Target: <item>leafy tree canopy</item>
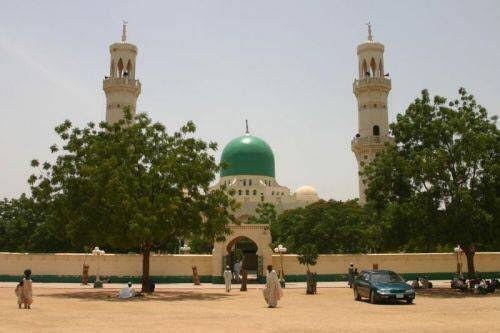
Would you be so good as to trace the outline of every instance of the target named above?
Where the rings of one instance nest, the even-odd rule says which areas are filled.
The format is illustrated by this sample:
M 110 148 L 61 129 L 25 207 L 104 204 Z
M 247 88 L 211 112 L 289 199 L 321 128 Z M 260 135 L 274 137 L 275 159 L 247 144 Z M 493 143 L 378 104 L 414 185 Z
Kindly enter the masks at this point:
M 459 243 L 467 255 L 470 273 L 474 274 L 472 258 L 476 248 L 480 246 L 485 250 L 489 250 L 492 246 L 498 249 L 500 224 L 498 217 L 500 206 L 499 186 L 500 180 L 500 160 L 491 154 L 500 150 L 500 132 L 493 122 L 488 119 L 486 109 L 477 103 L 472 95 L 462 88 L 457 99 L 448 102 L 445 98 L 438 96 L 431 99 L 426 89 L 390 127 L 395 139 L 395 145 L 378 154 L 374 161 L 366 167 L 364 173 L 369 184 L 367 196 L 379 212 L 383 222 L 399 236 L 395 238 L 399 244 L 408 244 L 412 247 L 424 249 L 429 245 L 445 244 L 451 247 Z
M 51 151 L 58 155 L 54 163 L 42 163 L 42 172 L 29 178 L 34 197 L 38 203 L 50 203 L 53 208 L 52 221 L 62 236 L 67 235 L 75 245 L 96 244 L 103 248 L 109 247 L 117 249 L 140 249 L 144 255 L 143 264 L 143 289 L 147 289 L 149 276 L 149 254 L 151 250 L 163 244 L 197 235 L 206 239 L 222 238 L 228 231 L 228 223 L 234 219 L 229 213 L 235 201 L 221 190 L 209 191 L 209 186 L 219 169 L 211 153 L 218 147 L 215 143 L 208 143 L 192 137 L 197 127 L 190 121 L 177 132 L 169 134 L 161 123 L 153 123 L 146 115 L 141 114 L 132 119 L 130 112 L 126 109 L 124 119 L 115 124 L 101 123 L 97 127 L 93 122 L 81 129 L 66 121 L 55 129 L 64 143 L 62 147 L 52 146 Z M 31 164 L 36 167 L 41 165 L 35 159 Z

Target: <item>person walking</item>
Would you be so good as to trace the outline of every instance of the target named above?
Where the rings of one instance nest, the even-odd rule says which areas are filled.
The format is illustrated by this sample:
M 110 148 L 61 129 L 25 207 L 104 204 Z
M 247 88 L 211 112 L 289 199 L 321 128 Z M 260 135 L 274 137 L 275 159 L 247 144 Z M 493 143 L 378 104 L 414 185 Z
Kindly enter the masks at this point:
M 271 265 L 267 266 L 268 273 L 266 277 L 266 284 L 263 290 L 263 294 L 269 308 L 273 308 L 277 307 L 277 304 L 283 295 L 280 283 L 276 272 Z
M 226 266 L 226 269 L 223 274 L 225 285 L 226 292 L 230 292 L 231 288 L 231 280 L 233 276 L 229 266 Z
M 26 269 L 24 272 L 22 293 L 24 302 L 24 308 L 31 309 L 31 305 L 33 302 L 33 295 L 32 286 L 31 273 L 32 273 L 30 269 Z
M 348 270 L 348 284 L 351 289 L 352 287 L 352 285 L 354 281 L 355 276 L 355 272 L 356 270 L 353 263 L 350 263 Z

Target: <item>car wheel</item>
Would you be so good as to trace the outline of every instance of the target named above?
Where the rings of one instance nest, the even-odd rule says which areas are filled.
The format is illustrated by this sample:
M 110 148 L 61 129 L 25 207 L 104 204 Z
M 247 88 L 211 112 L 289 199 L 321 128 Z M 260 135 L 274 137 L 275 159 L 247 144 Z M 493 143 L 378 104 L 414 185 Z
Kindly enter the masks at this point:
M 376 304 L 377 302 L 376 296 L 375 295 L 375 291 L 371 290 L 370 293 L 370 303 L 372 304 Z
M 355 286 L 354 289 L 354 297 L 356 301 L 360 301 L 361 299 L 361 297 L 359 293 L 357 288 Z
M 406 300 L 407 304 L 412 304 L 413 303 L 413 299 L 408 299 Z

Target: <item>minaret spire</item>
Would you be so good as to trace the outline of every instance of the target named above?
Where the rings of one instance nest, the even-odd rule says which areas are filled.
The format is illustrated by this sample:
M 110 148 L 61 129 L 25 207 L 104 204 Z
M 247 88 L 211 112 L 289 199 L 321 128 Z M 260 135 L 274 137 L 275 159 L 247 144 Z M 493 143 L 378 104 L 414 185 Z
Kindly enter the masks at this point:
M 368 28 L 368 39 L 369 41 L 373 41 L 372 29 L 372 25 L 370 21 L 366 23 L 366 24 Z
M 245 134 L 247 135 L 251 134 L 249 132 L 248 120 L 246 118 L 245 122 L 246 128 Z
M 123 19 L 122 34 L 121 41 L 124 42 L 128 41 L 127 40 L 127 27 L 128 21 L 124 20 Z

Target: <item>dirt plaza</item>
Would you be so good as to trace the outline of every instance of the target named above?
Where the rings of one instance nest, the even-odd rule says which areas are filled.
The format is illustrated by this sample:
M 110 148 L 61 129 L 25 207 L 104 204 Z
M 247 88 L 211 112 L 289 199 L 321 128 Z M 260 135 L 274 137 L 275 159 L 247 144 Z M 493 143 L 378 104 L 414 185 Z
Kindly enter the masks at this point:
M 220 285 L 207 285 L 196 288 L 189 285 L 162 286 L 152 295 L 130 300 L 120 300 L 116 298 L 117 286 L 109 286 L 103 289 L 57 284 L 34 284 L 34 302 L 32 310 L 18 310 L 14 293 L 14 284 L 4 282 L 0 287 L 0 332 L 222 332 L 385 332 L 393 330 L 408 332 L 500 332 L 500 294 L 481 296 L 472 295 L 465 297 L 461 293 L 446 289 L 437 288 L 429 292 L 419 293 L 414 304 L 370 304 L 365 301 L 355 302 L 351 290 L 339 284 L 318 288 L 318 295 L 306 295 L 302 284 L 294 284 L 284 290 L 284 296 L 277 309 L 268 309 L 262 297 L 261 286 L 252 285 L 247 292 L 241 292 L 237 288 L 226 294 Z

